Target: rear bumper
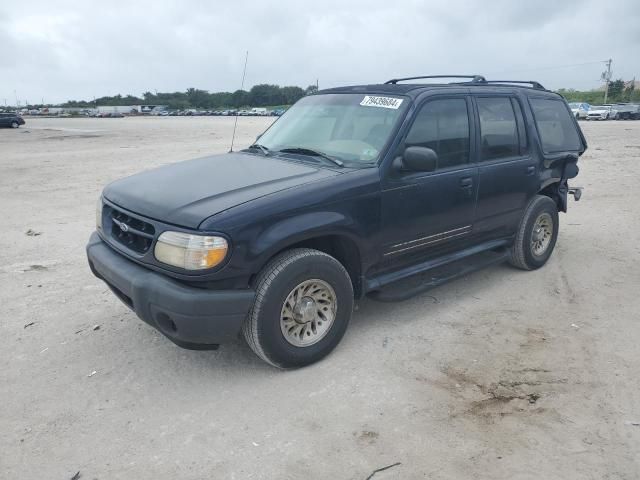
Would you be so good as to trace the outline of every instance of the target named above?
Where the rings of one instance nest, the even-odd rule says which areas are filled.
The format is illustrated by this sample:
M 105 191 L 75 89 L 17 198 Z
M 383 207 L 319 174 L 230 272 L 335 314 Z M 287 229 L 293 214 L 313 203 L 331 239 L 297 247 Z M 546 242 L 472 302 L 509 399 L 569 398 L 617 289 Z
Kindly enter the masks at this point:
M 253 302 L 255 295 L 254 290 L 210 290 L 197 288 L 186 285 L 134 263 L 112 249 L 94 232 L 91 236 L 86 249 L 90 267 L 95 276 L 103 280 L 115 294 L 145 322 L 157 329 L 175 343 L 184 348 L 199 349 L 214 348 L 219 344 L 237 337 L 243 322 Z

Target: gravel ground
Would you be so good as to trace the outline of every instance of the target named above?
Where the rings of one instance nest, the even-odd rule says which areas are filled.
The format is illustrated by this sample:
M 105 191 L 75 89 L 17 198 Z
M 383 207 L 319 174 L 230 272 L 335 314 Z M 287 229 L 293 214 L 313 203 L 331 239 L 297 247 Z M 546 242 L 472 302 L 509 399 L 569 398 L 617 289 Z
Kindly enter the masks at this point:
M 361 302 L 345 337 L 334 353 L 317 365 L 285 373 L 265 365 L 240 341 L 215 351 L 198 352 L 181 350 L 135 317 L 89 272 L 83 248 L 93 228 L 96 197 L 107 182 L 158 165 L 227 150 L 233 119 L 214 117 L 172 118 L 28 119 L 25 128 L 0 130 L 0 201 L 2 216 L 0 239 L 0 400 L 0 478 L 15 479 L 69 479 L 79 470 L 82 479 L 366 479 L 375 469 L 400 462 L 374 479 L 640 479 L 640 227 L 640 203 L 632 198 L 640 176 L 640 122 L 581 123 L 589 143 L 576 184 L 586 187 L 583 199 L 561 217 L 561 234 L 554 254 L 544 269 L 525 273 L 500 264 L 401 303 Z M 240 118 L 238 145 L 247 145 L 272 119 Z

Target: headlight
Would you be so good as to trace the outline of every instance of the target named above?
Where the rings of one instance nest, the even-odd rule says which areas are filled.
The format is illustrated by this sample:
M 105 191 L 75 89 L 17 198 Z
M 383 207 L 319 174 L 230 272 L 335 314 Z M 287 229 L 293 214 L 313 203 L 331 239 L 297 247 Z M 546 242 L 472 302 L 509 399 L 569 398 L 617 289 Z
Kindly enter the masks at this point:
M 180 232 L 166 231 L 160 235 L 156 243 L 154 251 L 155 258 L 160 262 L 187 270 L 200 270 L 212 268 L 219 264 L 225 259 L 228 249 L 228 243 L 224 238 L 216 236 L 211 236 L 193 235 Z
M 99 230 L 103 229 L 102 228 L 102 216 L 103 204 L 101 196 L 98 199 L 96 206 L 96 228 Z

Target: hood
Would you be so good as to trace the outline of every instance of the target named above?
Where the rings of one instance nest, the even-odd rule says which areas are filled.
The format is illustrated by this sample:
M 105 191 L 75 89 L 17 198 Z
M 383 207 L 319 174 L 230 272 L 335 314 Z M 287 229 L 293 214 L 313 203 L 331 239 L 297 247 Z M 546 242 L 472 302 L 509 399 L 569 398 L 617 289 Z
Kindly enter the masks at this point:
M 608 113 L 609 111 L 609 109 L 596 109 L 592 108 L 587 112 L 590 114 L 599 114 Z
M 277 158 L 241 153 L 228 153 L 172 164 L 115 181 L 106 187 L 103 194 L 108 200 L 130 211 L 152 219 L 188 228 L 196 228 L 206 218 L 230 208 L 269 194 L 339 174 L 335 171 L 310 165 L 295 163 Z

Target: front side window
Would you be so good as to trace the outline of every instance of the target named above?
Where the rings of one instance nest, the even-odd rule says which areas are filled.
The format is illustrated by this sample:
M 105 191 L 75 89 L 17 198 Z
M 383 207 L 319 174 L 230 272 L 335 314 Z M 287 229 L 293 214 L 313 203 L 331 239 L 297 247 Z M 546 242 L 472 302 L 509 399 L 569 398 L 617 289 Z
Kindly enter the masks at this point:
M 307 149 L 327 155 L 344 162 L 349 166 L 370 165 L 376 162 L 390 137 L 398 121 L 404 114 L 409 103 L 409 99 L 397 96 L 366 94 L 319 94 L 303 98 L 292 107 L 260 137 L 259 144 L 267 148 L 272 152 Z
M 405 147 L 419 146 L 433 149 L 438 156 L 438 169 L 469 163 L 470 141 L 469 119 L 466 99 L 462 98 L 449 98 L 430 101 L 424 105 L 417 114 L 405 141 Z
M 511 100 L 507 97 L 479 97 L 477 102 L 480 121 L 481 141 L 481 160 L 491 160 L 510 157 L 518 155 L 520 149 L 518 131 L 514 112 Z
M 583 151 L 583 146 L 572 116 L 564 101 L 560 100 L 541 98 L 531 98 L 530 102 L 541 141 L 544 153 L 574 152 Z

